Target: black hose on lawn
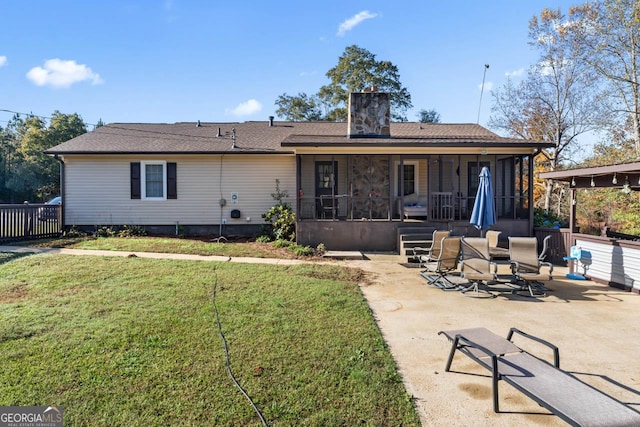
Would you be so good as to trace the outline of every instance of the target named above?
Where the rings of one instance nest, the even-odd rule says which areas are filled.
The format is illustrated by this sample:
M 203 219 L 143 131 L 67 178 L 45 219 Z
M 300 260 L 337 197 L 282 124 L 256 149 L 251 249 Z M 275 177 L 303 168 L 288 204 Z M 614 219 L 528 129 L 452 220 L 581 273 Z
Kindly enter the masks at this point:
M 260 420 L 263 426 L 268 427 L 268 425 L 262 414 L 252 399 L 239 383 L 232 372 L 227 342 L 222 330 L 219 314 L 216 304 L 216 296 L 218 280 L 217 274 L 214 270 L 215 275 L 215 279 L 213 288 L 212 301 L 217 325 L 220 337 L 223 343 L 225 353 L 226 365 L 226 369 L 228 374 L 236 386 L 250 403 Z

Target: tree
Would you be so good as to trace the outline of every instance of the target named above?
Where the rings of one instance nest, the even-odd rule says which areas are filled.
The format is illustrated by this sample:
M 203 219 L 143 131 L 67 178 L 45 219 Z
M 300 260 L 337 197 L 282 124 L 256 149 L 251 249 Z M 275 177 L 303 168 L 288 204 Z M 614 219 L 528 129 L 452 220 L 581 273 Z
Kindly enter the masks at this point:
M 440 115 L 437 111 L 433 109 L 429 110 L 422 109 L 418 113 L 419 122 L 424 123 L 440 123 Z
M 47 124 L 43 118 L 31 115 L 23 119 L 18 115 L 14 116 L 7 127 L 0 134 L 1 141 L 0 152 L 2 159 L 0 163 L 0 172 L 3 178 L 1 191 L 2 197 L 14 202 L 20 202 L 24 200 L 42 200 L 60 192 L 59 179 L 59 163 L 44 153 L 47 149 L 66 141 L 86 132 L 86 126 L 80 117 L 76 114 L 68 115 L 55 111 Z
M 16 148 L 17 144 L 14 132 L 11 131 L 11 127 L 12 121 L 9 121 L 9 125 L 4 129 L 0 127 L 0 202 L 13 202 L 12 193 L 7 185 L 12 175 L 12 170 L 14 170 L 17 162 L 16 155 Z
M 572 159 L 574 150 L 578 148 L 576 138 L 583 134 L 599 129 L 601 123 L 607 116 L 605 98 L 599 88 L 598 76 L 581 59 L 581 54 L 567 35 L 566 27 L 567 21 L 560 11 L 544 9 L 539 17 L 534 16 L 529 23 L 529 43 L 540 52 L 539 62 L 529 69 L 526 80 L 516 85 L 509 79 L 504 87 L 492 93 L 494 100 L 489 126 L 506 131 L 509 135 L 555 143 L 553 147 L 545 152 L 547 159 L 544 166 L 546 170 L 555 170 L 559 165 Z M 549 210 L 554 188 L 550 181 L 546 186 L 543 206 L 544 210 Z
M 616 100 L 618 105 L 617 112 L 624 115 L 619 122 L 624 126 L 627 116 L 631 117 L 633 125 L 633 136 L 636 158 L 640 158 L 640 3 L 636 0 L 603 0 L 571 8 L 569 12 L 570 20 L 566 29 L 567 35 L 582 53 L 581 60 L 590 66 L 608 82 L 612 97 Z
M 306 93 L 300 93 L 296 96 L 290 96 L 285 93 L 278 97 L 275 103 L 278 107 L 276 113 L 278 116 L 290 121 L 307 121 L 322 120 L 322 115 L 316 97 L 307 95 Z
M 408 91 L 400 82 L 399 72 L 397 67 L 389 61 L 380 61 L 368 50 L 353 45 L 346 48 L 344 52 L 339 58 L 338 64 L 327 72 L 326 76 L 330 79 L 330 83 L 321 87 L 316 95 L 311 96 L 301 93 L 294 97 L 290 97 L 286 93 L 280 96 L 276 102 L 278 116 L 293 120 L 314 120 L 319 119 L 332 121 L 347 121 L 347 113 L 348 97 L 351 92 L 358 92 L 375 86 L 381 91 L 389 93 L 392 119 L 398 121 L 406 121 L 406 111 L 412 107 L 411 96 Z

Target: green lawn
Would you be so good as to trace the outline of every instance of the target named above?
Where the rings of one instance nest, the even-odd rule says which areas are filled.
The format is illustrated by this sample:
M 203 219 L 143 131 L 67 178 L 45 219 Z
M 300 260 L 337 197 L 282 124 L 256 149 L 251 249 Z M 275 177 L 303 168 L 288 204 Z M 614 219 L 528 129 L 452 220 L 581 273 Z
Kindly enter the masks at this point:
M 382 426 L 419 425 L 419 419 L 357 284 L 364 279 L 360 271 L 325 265 L 282 266 L 126 258 L 79 257 L 59 255 L 0 255 L 0 405 L 61 405 L 64 409 L 65 425 L 261 425 L 257 415 L 226 373 L 224 348 L 216 322 L 213 293 L 228 346 L 232 372 L 271 425 L 378 425 Z

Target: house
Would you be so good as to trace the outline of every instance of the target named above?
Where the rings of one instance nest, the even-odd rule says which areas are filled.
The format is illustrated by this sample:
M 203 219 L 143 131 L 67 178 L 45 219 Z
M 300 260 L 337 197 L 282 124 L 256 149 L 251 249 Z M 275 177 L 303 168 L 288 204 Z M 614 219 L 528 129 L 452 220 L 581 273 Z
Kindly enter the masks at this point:
M 504 231 L 502 235 L 533 235 L 532 196 L 533 158 L 550 144 L 501 137 L 476 124 L 390 123 L 388 94 L 374 91 L 351 94 L 348 122 L 275 122 L 272 117 L 266 122 L 149 124 L 117 123 L 105 125 L 46 151 L 60 161 L 64 225 L 92 229 L 98 225 L 141 225 L 153 232 L 173 233 L 180 229 L 187 233 L 234 235 L 259 233 L 263 215 L 274 203 L 276 179 L 297 214 L 297 243 L 314 246 L 322 242 L 331 250 L 398 251 L 397 237 L 399 230 L 410 226 L 444 228 L 460 235 L 478 233 L 468 224 L 481 168 L 487 165 L 492 172 L 498 220 L 494 228 Z

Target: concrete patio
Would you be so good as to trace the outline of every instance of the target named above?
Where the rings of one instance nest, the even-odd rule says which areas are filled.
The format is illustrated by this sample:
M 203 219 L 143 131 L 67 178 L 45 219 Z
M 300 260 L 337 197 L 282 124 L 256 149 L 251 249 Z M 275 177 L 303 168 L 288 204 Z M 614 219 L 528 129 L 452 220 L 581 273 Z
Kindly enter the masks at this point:
M 361 287 L 397 363 L 408 392 L 413 396 L 424 426 L 472 426 L 565 425 L 567 424 L 507 384 L 499 382 L 501 413 L 497 414 L 492 411 L 491 379 L 487 371 L 465 356 L 457 354 L 452 364 L 452 372 L 443 371 L 451 344 L 438 331 L 482 326 L 505 337 L 510 327 L 516 327 L 554 343 L 560 350 L 560 366 L 585 382 L 640 411 L 640 370 L 638 363 L 640 328 L 640 295 L 620 290 L 590 281 L 574 281 L 565 278 L 567 268 L 555 267 L 554 280 L 547 285 L 552 291 L 544 298 L 530 298 L 505 293 L 494 299 L 477 299 L 466 297 L 457 292 L 447 292 L 426 285 L 417 268 L 409 268 L 400 264 L 407 259 L 394 255 L 366 254 L 368 260 L 346 262 L 370 272 L 370 282 Z M 526 341 L 517 343 L 550 361 L 551 352 L 544 347 L 527 346 Z M 501 266 L 500 273 L 507 273 L 506 266 Z

